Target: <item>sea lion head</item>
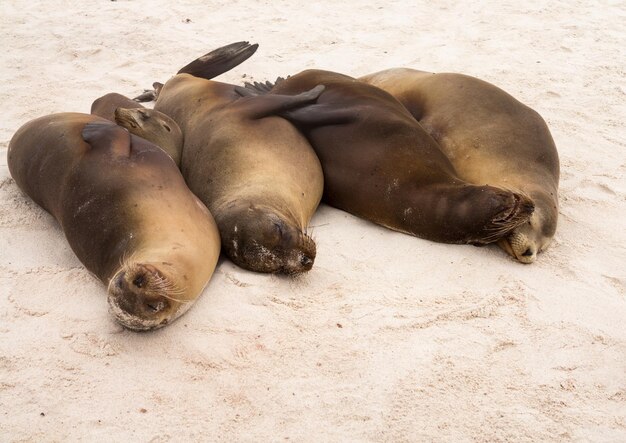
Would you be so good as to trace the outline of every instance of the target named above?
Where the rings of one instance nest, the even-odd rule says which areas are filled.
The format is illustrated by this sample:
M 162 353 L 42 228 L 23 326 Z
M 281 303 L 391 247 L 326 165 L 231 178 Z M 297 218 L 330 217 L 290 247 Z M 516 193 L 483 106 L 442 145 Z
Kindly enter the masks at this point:
M 514 229 L 499 241 L 499 246 L 516 259 L 522 263 L 529 264 L 535 261 L 538 253 L 546 249 L 552 241 L 556 229 L 558 209 L 553 198 L 536 193 L 532 195 L 535 205 L 535 210 L 527 222 L 520 225 Z
M 315 260 L 316 248 L 314 241 L 293 221 L 289 217 L 277 215 L 271 208 L 258 205 L 247 205 L 239 208 L 230 208 L 226 216 L 222 220 L 222 226 L 228 226 L 228 230 L 222 230 L 222 244 L 225 251 L 239 266 L 258 272 L 279 273 L 290 275 L 296 275 L 307 271 L 311 269 Z
M 133 134 L 143 138 L 157 145 L 172 157 L 176 164 L 180 165 L 183 142 L 183 135 L 177 123 L 168 116 L 158 111 L 152 109 L 142 108 L 124 108 L 120 107 L 115 110 L 115 119 L 117 124 L 127 129 Z
M 110 279 L 108 289 L 108 300 L 110 311 L 122 325 L 130 329 L 139 331 L 159 328 L 166 325 L 184 313 L 192 303 L 182 299 L 184 289 L 179 288 L 172 278 L 165 275 L 164 271 L 151 264 L 131 263 L 124 264 L 120 270 Z

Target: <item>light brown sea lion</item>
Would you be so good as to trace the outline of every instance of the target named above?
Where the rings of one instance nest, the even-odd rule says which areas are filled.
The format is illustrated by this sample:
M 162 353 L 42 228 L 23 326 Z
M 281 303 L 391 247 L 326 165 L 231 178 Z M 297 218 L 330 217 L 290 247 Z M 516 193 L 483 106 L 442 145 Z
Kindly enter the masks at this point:
M 115 110 L 120 107 L 130 109 L 140 108 L 141 109 L 146 109 L 142 104 L 135 100 L 118 93 L 108 93 L 98 98 L 92 103 L 90 113 L 114 122 L 115 120 Z
M 307 226 L 320 200 L 323 187 L 323 176 L 320 164 L 308 142 L 289 122 L 275 115 L 279 112 L 314 101 L 323 88 L 317 88 L 294 97 L 276 96 L 241 98 L 234 90 L 236 86 L 207 79 L 214 73 L 205 74 L 194 71 L 196 76 L 185 73 L 176 75 L 163 86 L 154 108 L 172 117 L 185 134 L 181 170 L 189 187 L 207 206 L 215 218 L 221 234 L 223 249 L 228 257 L 239 266 L 253 271 L 292 274 L 300 273 L 311 269 L 316 255 L 315 243 L 307 234 Z M 210 57 L 205 57 L 204 64 L 209 65 Z
M 180 167 L 183 145 L 184 141 L 183 134 L 177 123 L 167 115 L 153 109 L 129 108 L 118 107 L 115 112 L 115 122 L 119 125 L 128 129 L 131 133 L 144 138 L 162 148 L 166 153 L 170 155 L 178 167 Z
M 363 77 L 360 80 L 383 89 L 399 100 L 434 138 L 451 161 L 461 178 L 473 184 L 487 184 L 504 188 L 527 195 L 532 199 L 535 209 L 528 222 L 518 226 L 497 243 L 506 251 L 522 263 L 531 263 L 536 259 L 537 253 L 547 248 L 556 231 L 558 210 L 559 157 L 553 140 L 545 122 L 539 114 L 494 85 L 466 75 L 446 73 L 436 74 L 400 68 L 383 71 Z
M 91 113 L 116 123 L 128 129 L 131 133 L 141 137 L 157 145 L 170 155 L 178 167 L 182 155 L 183 135 L 176 122 L 166 115 L 155 110 L 146 108 L 136 101 L 117 93 L 109 93 L 95 100 L 92 104 Z
M 100 117 L 85 114 L 63 113 L 38 118 L 23 125 L 12 138 L 8 150 L 8 165 L 12 176 L 21 189 L 60 223 L 71 247 L 85 267 L 107 285 L 109 306 L 118 321 L 130 329 L 143 330 L 158 328 L 172 321 L 186 311 L 201 293 L 214 271 L 220 250 L 220 239 L 214 220 L 205 206 L 190 192 L 172 159 L 155 145 Z
M 532 211 L 532 203 L 523 195 L 490 186 L 477 186 L 459 179 L 453 166 L 434 141 L 400 103 L 386 92 L 341 74 L 318 70 L 308 70 L 277 83 L 269 94 L 296 94 L 322 83 L 326 88 L 315 104 L 281 113 L 304 132 L 318 155 L 323 167 L 325 182 L 324 200 L 331 205 L 389 228 L 439 242 L 483 244 L 496 241 L 516 226 L 527 221 Z M 244 89 L 238 89 L 238 93 L 245 94 Z

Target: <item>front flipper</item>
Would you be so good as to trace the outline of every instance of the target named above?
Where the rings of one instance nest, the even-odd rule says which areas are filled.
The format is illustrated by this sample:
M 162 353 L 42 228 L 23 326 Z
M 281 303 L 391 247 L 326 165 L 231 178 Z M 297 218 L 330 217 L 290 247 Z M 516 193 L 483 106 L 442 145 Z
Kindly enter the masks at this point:
M 232 105 L 241 108 L 241 112 L 245 113 L 250 118 L 257 119 L 273 115 L 279 115 L 294 108 L 315 102 L 325 89 L 324 85 L 319 85 L 310 90 L 293 96 L 276 94 L 258 95 L 243 87 L 239 86 L 235 86 L 235 92 L 244 98 L 234 101 Z
M 298 109 L 288 110 L 279 114 L 282 117 L 288 120 L 297 126 L 316 127 L 321 126 L 347 124 L 352 122 L 358 119 L 360 114 L 359 109 L 354 107 L 340 107 L 334 104 L 325 103 L 323 104 L 314 104 L 304 107 Z
M 131 137 L 129 132 L 124 128 L 112 123 L 104 122 L 94 122 L 86 124 L 81 133 L 83 140 L 90 145 L 93 150 L 108 150 L 112 155 L 117 156 L 129 157 L 131 149 Z
M 209 80 L 237 66 L 254 54 L 258 47 L 258 44 L 250 45 L 249 42 L 243 41 L 221 47 L 206 54 L 193 61 L 179 70 L 178 74 L 184 73 Z
M 244 82 L 244 87 L 249 90 L 255 92 L 257 95 L 269 93 L 274 87 L 286 79 L 279 77 L 272 83 L 268 81 L 262 82 L 256 82 L 256 81 L 252 83 L 248 82 Z

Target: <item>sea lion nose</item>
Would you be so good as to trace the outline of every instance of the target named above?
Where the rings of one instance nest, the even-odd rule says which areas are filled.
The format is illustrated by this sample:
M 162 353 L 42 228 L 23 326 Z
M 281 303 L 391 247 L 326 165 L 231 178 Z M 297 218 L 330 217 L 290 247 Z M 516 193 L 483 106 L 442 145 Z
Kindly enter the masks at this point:
M 116 288 L 111 299 L 119 309 L 129 315 L 141 318 L 150 318 L 169 308 L 169 301 L 155 289 L 150 283 L 151 279 L 154 279 L 157 272 L 153 265 L 143 265 L 139 265 L 132 272 L 122 271 L 115 277 L 114 284 Z
M 537 250 L 531 246 L 532 247 L 529 247 L 522 253 L 517 257 L 520 262 L 524 263 L 529 264 L 535 261 L 536 257 Z
M 163 310 L 166 306 L 166 304 L 164 300 L 152 300 L 150 301 L 146 300 L 145 302 L 146 310 L 155 314 Z
M 309 269 L 312 267 L 313 263 L 313 259 L 306 255 L 303 255 L 300 260 L 301 263 L 304 268 Z

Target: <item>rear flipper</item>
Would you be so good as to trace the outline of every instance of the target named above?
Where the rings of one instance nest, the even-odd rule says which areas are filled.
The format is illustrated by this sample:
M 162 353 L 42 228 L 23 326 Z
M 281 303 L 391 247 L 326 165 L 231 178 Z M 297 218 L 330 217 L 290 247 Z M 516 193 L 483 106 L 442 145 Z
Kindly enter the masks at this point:
M 163 83 L 157 82 L 153 82 L 153 90 L 144 90 L 144 92 L 138 96 L 133 98 L 133 100 L 140 103 L 154 101 L 158 98 L 160 92 L 163 87 Z
M 254 54 L 258 47 L 258 44 L 249 45 L 249 42 L 243 41 L 241 42 L 233 43 L 214 50 L 204 55 L 193 61 L 179 70 L 178 74 L 184 73 L 209 80 L 237 66 Z
M 235 86 L 235 91 L 244 98 L 235 101 L 232 105 L 242 108 L 242 111 L 252 119 L 258 119 L 272 115 L 282 115 L 294 108 L 308 104 L 316 101 L 326 87 L 319 85 L 310 90 L 293 96 L 276 94 L 256 95 L 245 88 L 240 86 Z

